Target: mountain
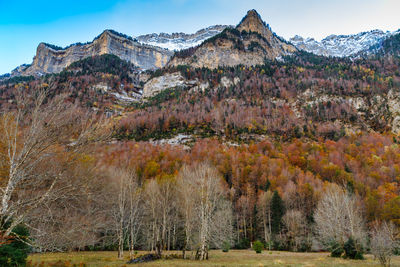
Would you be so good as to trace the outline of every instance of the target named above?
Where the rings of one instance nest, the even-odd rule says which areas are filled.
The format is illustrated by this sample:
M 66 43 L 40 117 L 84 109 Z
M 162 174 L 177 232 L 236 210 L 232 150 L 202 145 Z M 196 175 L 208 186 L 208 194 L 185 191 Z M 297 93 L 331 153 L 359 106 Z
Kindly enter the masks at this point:
M 203 29 L 202 29 L 193 34 L 179 33 L 168 34 L 166 33 L 154 34 L 156 33 L 151 34 L 143 35 L 136 37 L 139 42 L 145 44 L 159 47 L 171 50 L 178 50 L 187 49 L 199 45 L 206 40 L 222 32 L 226 28 L 232 26 L 222 25 L 216 25 Z
M 351 35 L 331 35 L 319 42 L 314 39 L 295 36 L 288 42 L 276 35 L 255 10 L 250 10 L 237 26 L 217 25 L 202 29 L 193 34 L 177 33 L 168 34 L 166 33 L 142 35 L 135 38 L 110 30 L 106 30 L 92 41 L 84 44 L 80 43 L 73 44 L 64 48 L 41 42 L 31 65 L 24 64 L 16 68 L 9 74 L 0 76 L 0 80 L 6 79 L 17 76 L 39 76 L 44 74 L 60 72 L 72 63 L 85 58 L 106 54 L 112 54 L 117 56 L 121 59 L 129 62 L 141 69 L 158 69 L 167 66 L 189 65 L 195 67 L 201 67 L 216 68 L 222 66 L 234 66 L 239 64 L 248 66 L 264 64 L 266 59 L 270 60 L 294 53 L 298 50 L 304 50 L 318 55 L 343 57 L 354 56 L 366 52 L 370 54 L 380 53 L 384 41 L 400 32 L 385 32 L 378 30 Z
M 372 46 L 378 46 L 387 38 L 397 33 L 400 33 L 399 31 L 395 32 L 384 32 L 380 30 L 374 30 L 367 32 L 362 32 L 357 34 L 351 35 L 331 35 L 319 42 L 312 38 L 304 38 L 297 35 L 289 40 L 299 49 L 318 55 L 327 56 L 344 57 L 353 56 L 361 52 L 365 52 L 369 50 Z
M 142 44 L 127 36 L 116 32 L 112 30 L 106 30 L 91 42 L 84 44 L 79 43 L 71 45 L 65 48 L 55 46 L 44 43 L 39 44 L 36 54 L 31 65 L 17 72 L 20 75 L 39 75 L 49 73 L 56 73 L 60 72 L 72 63 L 82 59 L 88 57 L 106 54 L 112 54 L 117 56 L 123 60 L 127 61 L 142 69 L 150 69 L 161 68 L 166 64 L 173 54 L 173 52 L 162 48 Z
M 389 56 L 400 56 L 400 30 L 398 30 L 382 41 L 373 46 L 369 48 L 368 53 L 373 53 L 378 56 L 382 57 Z
M 176 53 L 169 64 L 169 66 L 188 65 L 195 67 L 200 67 L 217 68 L 221 66 L 228 66 L 243 65 L 250 66 L 263 64 L 267 58 L 270 60 L 294 53 L 297 49 L 294 46 L 272 32 L 268 25 L 263 21 L 258 13 L 254 10 L 250 10 L 247 14 L 237 26 L 236 28 L 227 28 L 222 32 L 207 40 L 199 46 L 194 48 L 190 48 Z

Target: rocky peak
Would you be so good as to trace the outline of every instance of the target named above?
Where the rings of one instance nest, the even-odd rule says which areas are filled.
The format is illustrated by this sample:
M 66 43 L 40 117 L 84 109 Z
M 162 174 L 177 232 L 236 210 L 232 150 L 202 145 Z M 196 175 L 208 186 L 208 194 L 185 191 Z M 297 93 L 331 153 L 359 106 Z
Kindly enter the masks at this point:
M 264 64 L 266 59 L 273 60 L 292 53 L 298 50 L 292 44 L 288 43 L 282 38 L 273 33 L 269 27 L 265 24 L 259 14 L 254 10 L 250 10 L 237 26 L 235 29 L 227 28 L 221 33 L 207 40 L 199 46 L 191 50 L 188 50 L 175 54 L 174 58 L 169 62 L 169 66 L 188 65 L 195 67 L 217 68 L 221 66 L 233 66 L 240 65 L 251 66 Z
M 237 28 L 240 31 L 252 32 L 256 32 L 260 34 L 265 37 L 265 36 L 269 36 L 272 34 L 263 20 L 256 10 L 248 10 L 247 14 L 238 25 Z
M 391 36 L 396 33 L 388 32 L 384 32 L 380 30 L 374 30 L 367 32 L 362 32 L 357 34 L 349 35 L 330 35 L 320 41 L 316 41 L 315 39 L 311 38 L 307 38 L 305 39 L 299 36 L 296 36 L 290 39 L 290 42 L 298 48 L 318 55 L 329 56 L 341 57 L 356 56 L 361 52 L 365 52 L 373 46 L 379 45 L 387 38 Z
M 298 35 L 295 35 L 294 37 L 290 39 L 290 41 L 301 42 L 305 41 L 304 40 L 304 38 Z

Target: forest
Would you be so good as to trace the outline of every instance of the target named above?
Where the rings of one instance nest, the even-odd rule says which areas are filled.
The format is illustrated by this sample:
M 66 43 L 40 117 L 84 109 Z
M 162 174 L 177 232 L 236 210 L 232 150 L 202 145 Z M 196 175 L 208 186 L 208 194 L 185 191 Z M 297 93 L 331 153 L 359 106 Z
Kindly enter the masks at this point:
M 331 256 L 362 260 L 366 253 L 371 253 L 385 266 L 389 265 L 391 256 L 398 253 L 398 229 L 400 225 L 400 137 L 388 127 L 395 121 L 388 103 L 384 101 L 377 107 L 375 97 L 386 99 L 400 88 L 400 58 L 394 55 L 363 58 L 355 60 L 321 57 L 302 52 L 281 61 L 265 62 L 263 66 L 211 69 L 194 69 L 184 66 L 148 73 L 152 78 L 177 71 L 188 80 L 196 79 L 210 84 L 210 88 L 203 91 L 194 91 L 187 88 L 171 88 L 143 102 L 116 107 L 114 97 L 92 87 L 100 82 L 116 90 L 138 91 L 141 85 L 135 67 L 111 55 L 89 58 L 73 64 L 63 72 L 37 78 L 17 79 L 0 83 L 1 108 L 0 127 L 0 230 L 0 265 L 20 266 L 25 263 L 27 254 L 33 252 L 78 251 L 114 251 L 122 258 L 127 251 L 133 259 L 137 250 L 146 250 L 161 258 L 166 251 L 181 251 L 177 257 L 204 260 L 216 249 L 263 249 L 301 252 L 312 251 L 329 251 Z M 194 141 L 183 145 L 155 144 L 154 140 L 167 139 L 178 134 L 194 135 Z M 313 105 L 301 101 L 308 90 L 317 95 L 331 96 Z M 363 110 L 357 110 L 345 100 L 350 97 L 361 98 L 366 104 Z M 239 83 L 221 87 L 222 80 L 239 78 Z M 115 113 L 110 117 L 105 116 L 106 111 Z

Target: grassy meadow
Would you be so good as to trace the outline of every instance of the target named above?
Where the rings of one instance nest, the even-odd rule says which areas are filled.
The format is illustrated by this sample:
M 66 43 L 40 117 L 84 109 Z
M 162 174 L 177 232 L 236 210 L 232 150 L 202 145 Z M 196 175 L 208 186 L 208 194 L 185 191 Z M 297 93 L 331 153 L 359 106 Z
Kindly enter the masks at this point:
M 176 259 L 170 260 L 162 260 L 141 264 L 134 264 L 130 265 L 126 264 L 129 258 L 129 254 L 125 253 L 125 259 L 121 260 L 117 260 L 117 252 L 87 252 L 55 253 L 33 254 L 27 259 L 35 266 L 73 266 L 74 264 L 83 266 L 83 262 L 89 267 L 110 267 L 133 266 L 144 266 L 148 267 L 165 266 L 210 266 L 214 267 L 233 266 L 237 267 L 244 266 L 294 266 L 302 267 L 325 266 L 329 267 L 350 266 L 380 266 L 378 261 L 374 260 L 372 255 L 366 255 L 366 260 L 348 260 L 337 258 L 331 258 L 328 253 L 299 253 L 275 251 L 264 251 L 260 255 L 251 250 L 232 250 L 227 253 L 220 251 L 210 251 L 210 260 L 201 262 L 200 261 Z M 400 256 L 393 257 L 392 266 L 400 266 Z M 60 260 L 67 264 L 62 265 L 53 265 Z M 138 255 L 146 253 L 141 251 Z M 179 252 L 169 252 L 172 253 L 181 253 Z M 168 252 L 163 253 L 168 255 Z

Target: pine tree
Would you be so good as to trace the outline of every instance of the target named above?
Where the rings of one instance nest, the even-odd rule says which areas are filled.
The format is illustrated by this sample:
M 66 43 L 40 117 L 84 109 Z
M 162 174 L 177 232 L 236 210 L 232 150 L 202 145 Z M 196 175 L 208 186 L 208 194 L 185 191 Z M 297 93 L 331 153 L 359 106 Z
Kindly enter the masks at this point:
M 284 216 L 285 212 L 285 208 L 284 203 L 279 194 L 275 189 L 272 199 L 271 204 L 271 230 L 273 235 L 275 235 L 279 233 L 282 225 L 282 217 Z

